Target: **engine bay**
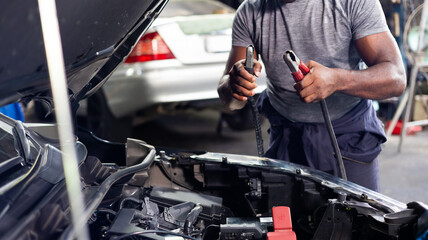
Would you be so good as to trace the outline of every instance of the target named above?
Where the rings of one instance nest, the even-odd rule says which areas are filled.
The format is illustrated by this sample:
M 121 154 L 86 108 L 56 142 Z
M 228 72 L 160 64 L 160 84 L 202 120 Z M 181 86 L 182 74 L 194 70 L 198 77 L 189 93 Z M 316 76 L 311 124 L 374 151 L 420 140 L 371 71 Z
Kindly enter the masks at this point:
M 330 182 L 327 177 L 321 179 L 313 176 L 307 169 L 292 166 L 293 170 L 292 174 L 286 174 L 273 167 L 268 167 L 235 165 L 231 158 L 237 157 L 236 164 L 243 161 L 243 157 L 222 155 L 221 161 L 200 161 L 212 158 L 218 154 L 187 152 L 179 152 L 169 149 L 156 148 L 156 156 L 152 164 L 143 171 L 139 171 L 111 189 L 93 213 L 88 222 L 92 239 L 296 239 L 287 237 L 290 232 L 300 239 L 413 239 L 416 233 L 416 228 L 419 212 L 417 208 L 407 209 L 398 202 L 384 202 L 375 193 L 363 188 L 351 191 L 338 183 Z M 275 238 L 273 233 L 284 232 L 277 228 L 284 220 L 284 216 L 274 218 L 273 213 L 277 207 L 287 209 L 292 215 L 286 215 L 291 226 L 286 234 Z M 359 194 L 360 189 L 367 191 Z M 103 166 L 105 173 L 108 167 Z
M 406 205 L 381 194 L 322 172 L 298 165 L 272 159 L 222 153 L 187 151 L 152 146 L 140 140 L 128 139 L 126 144 L 105 141 L 86 131 L 82 131 L 76 144 L 83 195 L 86 205 L 80 220 L 88 226 L 91 239 L 200 239 L 207 240 L 220 239 L 229 240 L 266 239 L 270 240 L 341 239 L 415 239 L 426 231 L 428 219 L 427 208 L 421 203 L 413 202 Z M 29 129 L 26 134 L 31 137 L 32 145 L 29 156 L 34 156 L 35 161 L 29 173 L 31 177 L 22 181 L 6 195 L 0 198 L 7 205 L 0 220 L 0 239 L 74 239 L 76 233 L 72 222 L 64 177 L 61 171 L 62 156 L 56 145 L 42 134 L 43 130 L 38 128 L 36 133 Z M 12 201 L 4 201 L 15 197 Z

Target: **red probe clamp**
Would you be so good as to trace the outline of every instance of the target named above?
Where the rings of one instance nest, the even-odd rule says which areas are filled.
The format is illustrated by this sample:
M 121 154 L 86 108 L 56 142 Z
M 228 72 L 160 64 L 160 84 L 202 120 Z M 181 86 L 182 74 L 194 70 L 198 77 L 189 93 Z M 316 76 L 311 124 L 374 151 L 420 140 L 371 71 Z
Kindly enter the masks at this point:
M 295 81 L 296 82 L 297 82 L 301 81 L 304 77 L 304 76 L 310 72 L 310 70 L 295 54 L 292 50 L 288 50 L 283 56 L 284 61 L 285 61 L 288 66 Z

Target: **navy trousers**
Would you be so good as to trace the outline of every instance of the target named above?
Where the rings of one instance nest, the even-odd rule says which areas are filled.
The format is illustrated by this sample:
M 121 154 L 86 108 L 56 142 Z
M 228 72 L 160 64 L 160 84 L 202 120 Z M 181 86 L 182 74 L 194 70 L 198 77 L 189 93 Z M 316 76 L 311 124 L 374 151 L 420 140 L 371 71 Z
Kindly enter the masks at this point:
M 334 156 L 334 150 L 331 144 L 327 129 L 324 123 L 306 123 L 292 122 L 282 116 L 272 107 L 266 93 L 263 91 L 258 100 L 258 106 L 260 113 L 266 117 L 270 123 L 270 136 L 269 147 L 265 154 L 266 157 L 292 162 L 307 166 L 339 176 L 339 172 L 337 161 Z M 370 100 L 363 99 L 359 104 L 346 114 L 340 118 L 333 121 L 332 123 L 335 133 L 343 158 L 348 180 L 378 192 L 379 188 L 378 166 L 377 157 L 381 150 L 381 145 L 386 139 L 382 124 L 377 117 Z

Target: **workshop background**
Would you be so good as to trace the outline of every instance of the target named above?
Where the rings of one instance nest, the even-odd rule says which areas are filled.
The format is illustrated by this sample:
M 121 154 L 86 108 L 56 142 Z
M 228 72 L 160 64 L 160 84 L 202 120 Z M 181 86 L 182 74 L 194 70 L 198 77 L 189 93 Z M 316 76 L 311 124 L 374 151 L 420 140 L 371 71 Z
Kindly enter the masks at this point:
M 249 109 L 233 114 L 222 111 L 216 93 L 216 85 L 222 73 L 228 53 L 224 46 L 230 43 L 230 28 L 234 10 L 239 6 L 240 0 L 223 0 L 224 10 L 218 19 L 199 19 L 197 15 L 209 10 L 211 6 L 194 4 L 190 5 L 185 1 L 171 0 L 170 4 L 157 21 L 168 22 L 168 18 L 179 14 L 188 17 L 186 21 L 175 23 L 181 26 L 191 26 L 197 22 L 199 29 L 186 28 L 193 34 L 191 39 L 170 39 L 162 33 L 162 26 L 153 25 L 151 35 L 146 34 L 138 47 L 139 51 L 144 51 L 144 44 L 156 42 L 161 48 L 157 54 L 153 48 L 149 52 L 155 56 L 150 59 L 139 59 L 137 55 L 131 54 L 132 59 L 128 59 L 113 75 L 104 87 L 86 102 L 82 102 L 82 109 L 78 120 L 102 137 L 113 140 L 123 140 L 124 135 L 143 140 L 157 146 L 186 149 L 253 155 L 257 155 L 256 139 Z M 418 51 L 418 30 L 423 18 L 422 0 L 417 1 L 383 0 L 381 2 L 391 31 L 401 49 L 408 72 L 408 88 L 402 97 L 375 102 L 378 115 L 387 128 L 393 122 L 387 143 L 382 145 L 383 150 L 379 157 L 380 169 L 381 193 L 406 203 L 414 200 L 428 203 L 428 131 L 426 127 L 428 116 L 428 78 L 423 63 L 428 63 L 428 32 L 425 32 L 424 44 L 421 49 L 426 58 L 416 58 Z M 215 32 L 215 36 L 209 36 L 212 49 L 211 60 L 197 53 L 197 42 L 191 42 L 193 56 L 200 56 L 208 65 L 202 65 L 211 70 L 210 79 L 195 79 L 211 89 L 194 89 L 179 96 L 172 96 L 158 78 L 150 86 L 150 79 L 144 79 L 146 85 L 153 87 L 146 95 L 139 93 L 138 100 L 145 103 L 144 110 L 140 109 L 127 115 L 117 115 L 117 111 L 127 111 L 122 105 L 116 110 L 107 108 L 119 100 L 114 99 L 120 88 L 119 84 L 126 84 L 130 91 L 135 91 L 130 83 L 135 80 L 130 78 L 142 70 L 146 76 L 154 72 L 158 76 L 188 74 L 196 75 L 201 69 L 189 68 L 178 62 L 184 60 L 170 55 L 172 50 L 183 42 L 193 41 L 198 34 L 206 39 L 205 33 L 209 30 Z M 53 121 L 53 116 L 48 114 L 44 103 L 30 103 L 26 108 L 26 121 Z M 265 150 L 268 144 L 268 122 L 264 119 L 262 128 Z M 222 24 L 222 29 L 213 29 L 213 22 Z M 180 91 L 179 80 L 172 91 Z M 180 68 L 180 72 L 171 72 L 172 68 Z M 202 60 L 200 59 L 184 59 L 189 62 Z M 401 131 L 403 124 L 407 126 L 406 131 Z M 111 130 L 114 124 L 116 133 Z M 129 92 L 130 97 L 136 93 Z M 174 29 L 172 24 L 168 29 Z

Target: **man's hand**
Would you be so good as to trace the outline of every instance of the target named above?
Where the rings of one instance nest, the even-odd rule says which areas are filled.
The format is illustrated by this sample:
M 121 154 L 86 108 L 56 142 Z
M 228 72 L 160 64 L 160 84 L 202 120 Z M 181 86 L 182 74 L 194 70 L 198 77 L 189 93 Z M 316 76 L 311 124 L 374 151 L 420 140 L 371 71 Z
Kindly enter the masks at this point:
M 255 77 L 247 71 L 245 69 L 245 59 L 243 59 L 238 61 L 234 64 L 229 72 L 230 82 L 230 87 L 232 91 L 232 96 L 237 100 L 242 101 L 246 101 L 248 96 L 254 96 L 255 92 L 254 90 L 257 86 Z M 254 60 L 255 64 L 254 65 L 254 74 L 258 77 L 260 76 L 261 64 L 256 60 Z
M 328 68 L 314 61 L 308 61 L 307 65 L 310 71 L 303 79 L 303 80 L 295 84 L 294 87 L 304 102 L 308 103 L 317 102 L 328 97 L 338 89 L 338 84 L 339 80 L 337 74 L 337 69 Z
M 220 98 L 227 109 L 232 110 L 236 110 L 241 109 L 245 106 L 246 102 L 248 96 L 254 96 L 254 89 L 258 86 L 255 82 L 255 77 L 246 71 L 245 69 L 246 47 L 241 47 L 233 46 L 230 52 L 226 67 L 222 77 L 219 82 L 217 90 Z M 255 60 L 254 68 L 254 72 L 257 77 L 260 76 L 261 68 L 261 64 Z M 257 54 L 254 50 L 254 58 L 257 59 Z
M 328 68 L 311 60 L 307 65 L 311 69 L 310 73 L 305 76 L 301 82 L 296 84 L 295 87 L 304 102 L 316 102 L 324 99 L 336 91 L 350 95 L 370 99 L 384 99 L 396 96 L 400 96 L 404 90 L 406 85 L 406 77 L 404 67 L 398 47 L 390 32 L 384 32 L 371 35 L 355 40 L 355 44 L 357 51 L 368 67 L 366 70 L 349 70 L 334 68 Z

